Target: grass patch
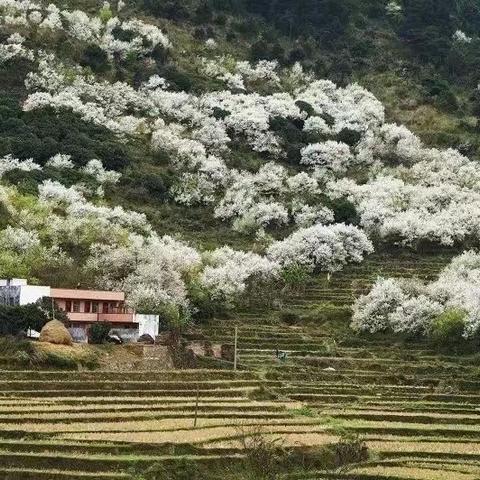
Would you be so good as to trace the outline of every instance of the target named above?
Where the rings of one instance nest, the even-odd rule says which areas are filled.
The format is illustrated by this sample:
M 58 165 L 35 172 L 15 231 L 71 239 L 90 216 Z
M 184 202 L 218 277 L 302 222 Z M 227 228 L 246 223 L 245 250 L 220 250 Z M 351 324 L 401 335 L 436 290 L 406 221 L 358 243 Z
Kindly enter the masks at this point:
M 46 368 L 76 370 L 83 367 L 84 368 L 92 369 L 99 366 L 99 359 L 101 352 L 87 345 L 78 345 L 68 346 L 56 345 L 40 342 L 33 342 L 13 337 L 0 337 L 0 359 L 4 366 L 11 368 Z

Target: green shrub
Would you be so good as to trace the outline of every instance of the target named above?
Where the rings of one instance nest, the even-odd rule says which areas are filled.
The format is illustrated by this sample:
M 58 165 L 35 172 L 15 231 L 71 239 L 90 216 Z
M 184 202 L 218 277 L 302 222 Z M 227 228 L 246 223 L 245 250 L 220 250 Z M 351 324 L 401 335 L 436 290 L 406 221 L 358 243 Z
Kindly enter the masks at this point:
M 122 169 L 132 161 L 130 151 L 127 146 L 120 143 L 113 133 L 104 128 L 82 120 L 79 115 L 69 111 L 57 111 L 47 108 L 23 112 L 21 106 L 21 100 L 12 93 L 8 95 L 0 93 L 0 156 L 11 154 L 15 157 L 22 158 L 33 158 L 42 165 L 52 156 L 60 152 L 72 156 L 72 161 L 77 165 L 84 165 L 89 159 L 96 158 L 101 159 L 106 169 Z
M 58 320 L 64 323 L 68 321 L 68 316 L 65 311 L 61 309 L 55 301 L 50 297 L 42 297 L 34 304 L 43 312 L 47 319 L 47 321 L 54 320 Z
M 287 311 L 280 311 L 279 314 L 279 318 L 282 323 L 284 323 L 288 325 L 295 325 L 301 322 L 301 316 L 297 313 L 293 311 Z
M 188 9 L 181 0 L 171 0 L 159 2 L 158 0 L 144 0 L 139 2 L 147 11 L 155 16 L 162 17 L 173 20 L 178 21 L 182 21 L 188 19 L 190 16 Z
M 212 319 L 215 317 L 225 316 L 228 309 L 226 304 L 220 300 L 216 300 L 212 299 L 208 292 L 196 283 L 189 285 L 188 290 L 189 295 L 188 296 L 191 302 L 193 311 L 192 318 L 197 321 L 202 321 Z
M 353 203 L 346 199 L 337 199 L 339 200 L 332 201 L 330 207 L 333 209 L 334 213 L 335 222 L 341 223 L 352 224 L 357 224 L 359 220 L 359 216 L 355 206 Z
M 312 105 L 306 102 L 301 100 L 297 100 L 295 103 L 296 105 L 300 110 L 300 111 L 305 113 L 309 116 L 311 116 L 315 115 L 315 110 Z
M 88 331 L 89 343 L 94 344 L 101 344 L 106 343 L 111 329 L 111 324 L 107 322 L 98 322 L 91 325 Z
M 82 59 L 81 57 L 80 64 L 83 66 L 89 66 L 93 72 L 97 73 L 101 73 L 106 72 L 109 68 L 109 61 L 106 52 L 97 45 L 93 44 L 87 46 L 83 52 Z
M 0 337 L 0 359 L 10 368 L 47 368 L 77 370 L 80 366 L 90 369 L 98 368 L 98 352 L 94 350 L 82 350 L 80 356 L 77 349 L 70 351 L 56 350 L 54 346 L 44 347 L 40 348 L 41 344 L 11 336 Z
M 109 4 L 104 3 L 104 6 L 101 8 L 99 12 L 99 16 L 102 22 L 105 23 L 106 23 L 112 18 L 113 14 Z
M 21 363 L 28 363 L 31 357 L 34 353 L 34 348 L 31 342 L 27 340 L 20 339 L 10 336 L 0 337 L 0 357 L 4 357 L 13 358 L 17 360 Z
M 460 351 L 465 344 L 465 339 L 463 336 L 465 328 L 465 321 L 466 313 L 464 310 L 451 308 L 446 310 L 433 321 L 429 334 L 431 340 L 435 346 L 449 350 Z
M 175 90 L 188 92 L 192 90 L 193 85 L 193 81 L 190 75 L 179 69 L 174 65 L 169 65 L 162 73 L 166 80 L 170 83 L 171 87 Z
M 287 267 L 282 271 L 281 275 L 284 282 L 287 287 L 294 290 L 305 286 L 309 278 L 309 274 L 305 267 L 298 265 L 292 265 Z
M 317 417 L 318 413 L 310 407 L 306 405 L 303 405 L 302 407 L 294 409 L 289 410 L 289 413 L 294 416 L 302 416 L 312 418 Z
M 30 329 L 40 331 L 45 324 L 50 320 L 48 316 L 37 304 L 28 304 L 30 305 L 18 306 L 10 306 L 0 305 L 0 335 L 17 335 Z

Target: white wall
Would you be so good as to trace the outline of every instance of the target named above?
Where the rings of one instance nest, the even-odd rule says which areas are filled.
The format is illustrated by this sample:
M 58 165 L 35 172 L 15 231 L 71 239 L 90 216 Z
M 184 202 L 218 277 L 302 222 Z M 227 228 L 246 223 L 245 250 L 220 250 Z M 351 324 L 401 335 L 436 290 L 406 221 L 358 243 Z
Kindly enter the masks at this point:
M 45 296 L 49 297 L 51 293 L 50 286 L 41 286 L 25 285 L 20 287 L 20 305 L 24 305 L 34 303 L 39 299 Z
M 13 278 L 11 279 L 0 279 L 0 287 L 11 286 L 20 286 L 27 285 L 27 280 L 25 279 L 21 279 Z
M 159 321 L 159 317 L 160 316 L 156 315 L 136 314 L 136 318 L 135 320 L 139 325 L 139 336 L 144 334 L 148 334 L 154 338 L 158 335 Z

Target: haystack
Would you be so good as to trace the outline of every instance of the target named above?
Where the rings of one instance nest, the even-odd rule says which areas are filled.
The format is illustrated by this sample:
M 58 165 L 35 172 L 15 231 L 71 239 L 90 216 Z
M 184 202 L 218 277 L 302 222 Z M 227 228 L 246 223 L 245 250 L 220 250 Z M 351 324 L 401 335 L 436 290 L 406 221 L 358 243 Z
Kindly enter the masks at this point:
M 72 345 L 73 341 L 71 336 L 69 332 L 62 322 L 56 320 L 52 320 L 45 324 L 40 333 L 39 340 L 41 342 L 46 342 L 54 344 L 65 345 Z

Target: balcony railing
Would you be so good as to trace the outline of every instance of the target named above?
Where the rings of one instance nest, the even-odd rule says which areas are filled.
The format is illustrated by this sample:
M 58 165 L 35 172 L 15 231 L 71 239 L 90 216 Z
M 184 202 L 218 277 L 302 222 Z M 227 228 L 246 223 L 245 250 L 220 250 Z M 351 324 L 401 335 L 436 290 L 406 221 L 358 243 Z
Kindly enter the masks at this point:
M 75 322 L 98 322 L 121 323 L 135 323 L 135 313 L 93 313 L 71 312 L 67 312 L 67 315 L 70 321 Z

